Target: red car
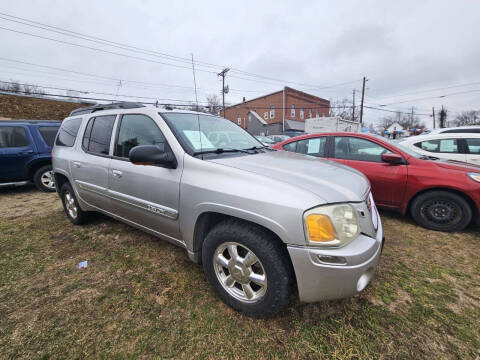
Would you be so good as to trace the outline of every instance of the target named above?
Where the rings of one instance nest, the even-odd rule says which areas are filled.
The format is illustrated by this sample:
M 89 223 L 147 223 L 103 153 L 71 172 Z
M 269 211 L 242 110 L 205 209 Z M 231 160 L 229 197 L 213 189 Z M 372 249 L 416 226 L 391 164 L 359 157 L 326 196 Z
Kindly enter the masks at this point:
M 373 197 L 378 207 L 401 212 L 404 216 L 408 211 L 417 223 L 427 228 L 440 231 L 455 231 L 463 229 L 473 222 L 480 223 L 480 167 L 459 162 L 437 160 L 432 157 L 427 157 L 380 137 L 370 135 L 351 133 L 321 133 L 295 137 L 274 145 L 273 149 L 295 152 L 328 159 L 355 168 L 367 176 L 371 183 Z

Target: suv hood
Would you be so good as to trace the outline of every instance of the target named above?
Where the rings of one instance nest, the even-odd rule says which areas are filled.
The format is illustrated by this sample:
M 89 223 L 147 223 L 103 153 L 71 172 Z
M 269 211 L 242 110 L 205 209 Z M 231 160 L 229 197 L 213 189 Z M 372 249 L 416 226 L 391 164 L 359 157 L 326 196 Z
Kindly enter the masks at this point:
M 210 159 L 208 161 L 257 174 L 268 178 L 272 178 L 304 189 L 318 196 L 327 203 L 344 202 L 359 202 L 365 199 L 370 188 L 369 182 L 365 176 L 356 170 L 340 164 L 311 156 L 307 156 L 285 151 L 268 151 L 263 153 L 241 156 L 232 156 Z

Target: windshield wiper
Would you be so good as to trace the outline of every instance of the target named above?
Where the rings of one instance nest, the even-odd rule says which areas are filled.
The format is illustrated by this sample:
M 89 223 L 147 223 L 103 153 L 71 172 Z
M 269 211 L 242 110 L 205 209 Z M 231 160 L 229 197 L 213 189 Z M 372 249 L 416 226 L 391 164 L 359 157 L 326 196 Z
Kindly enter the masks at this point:
M 424 155 L 420 157 L 420 159 L 425 160 L 438 160 L 439 158 L 437 157 L 425 155 Z
M 238 152 L 252 154 L 248 151 L 243 149 L 223 148 L 216 148 L 218 149 L 210 150 L 195 152 L 194 151 L 193 156 L 201 155 L 206 154 L 218 154 L 230 152 Z
M 259 150 L 267 148 L 267 146 L 253 146 L 253 147 L 245 149 L 241 149 L 246 151 L 248 150 L 252 151 L 253 150 Z

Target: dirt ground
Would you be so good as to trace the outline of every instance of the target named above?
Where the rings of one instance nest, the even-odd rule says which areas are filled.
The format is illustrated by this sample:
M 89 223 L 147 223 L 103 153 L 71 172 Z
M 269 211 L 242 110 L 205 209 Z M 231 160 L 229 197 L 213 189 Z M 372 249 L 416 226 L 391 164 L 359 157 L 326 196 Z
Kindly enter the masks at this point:
M 64 215 L 60 201 L 55 193 L 42 193 L 31 187 L 0 189 L 0 358 L 117 358 L 284 359 L 368 359 L 372 358 L 419 359 L 479 359 L 480 351 L 480 228 L 473 227 L 461 233 L 445 234 L 420 228 L 409 219 L 388 213 L 382 213 L 387 242 L 374 279 L 364 292 L 350 299 L 312 304 L 301 304 L 294 295 L 288 308 L 274 319 L 257 320 L 244 317 L 223 304 L 211 291 L 200 266 L 191 263 L 183 250 L 121 223 L 99 215 L 83 226 L 73 226 Z M 89 266 L 79 271 L 78 263 L 87 260 Z

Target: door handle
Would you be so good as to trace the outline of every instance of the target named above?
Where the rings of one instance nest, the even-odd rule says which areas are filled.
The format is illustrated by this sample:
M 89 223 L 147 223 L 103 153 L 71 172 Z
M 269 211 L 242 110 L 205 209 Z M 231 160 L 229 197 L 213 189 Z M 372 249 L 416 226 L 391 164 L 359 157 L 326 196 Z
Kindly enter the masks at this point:
M 81 167 L 81 163 L 77 161 L 75 161 L 74 160 L 73 165 L 75 168 L 80 168 Z
M 33 150 L 24 150 L 26 151 L 21 151 L 20 154 L 22 155 L 33 154 Z
M 112 173 L 114 177 L 121 178 L 123 174 L 121 171 L 117 170 L 112 170 Z

